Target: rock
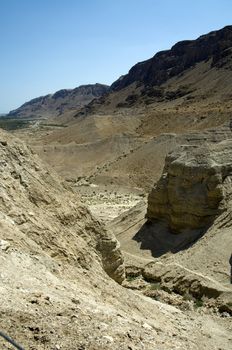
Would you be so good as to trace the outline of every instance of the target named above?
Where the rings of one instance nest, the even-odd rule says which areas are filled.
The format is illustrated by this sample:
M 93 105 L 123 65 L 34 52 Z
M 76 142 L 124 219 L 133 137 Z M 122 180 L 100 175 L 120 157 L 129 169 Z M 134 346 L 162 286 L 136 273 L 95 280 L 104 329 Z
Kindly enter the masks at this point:
M 152 328 L 153 327 L 146 323 L 143 323 L 142 327 L 148 330 L 151 330 Z
M 120 250 L 120 245 L 116 238 L 108 232 L 108 236 L 107 236 L 100 240 L 99 241 L 97 245 L 97 249 L 101 252 L 102 260 L 104 269 L 110 277 L 111 277 L 117 282 L 121 284 L 122 282 L 125 278 L 125 269 L 124 262 L 122 254 Z
M 76 299 L 77 298 L 73 298 L 71 299 L 72 303 L 73 303 L 77 305 L 80 304 L 80 300 Z
M 220 312 L 224 312 L 232 316 L 232 292 L 225 292 L 221 294 L 217 301 L 218 307 Z
M 172 231 L 179 232 L 184 229 L 205 229 L 210 226 L 217 216 L 227 209 L 229 200 L 232 193 L 232 164 L 231 160 L 232 154 L 232 141 L 228 140 L 215 145 L 211 144 L 199 147 L 193 146 L 182 146 L 167 156 L 163 173 L 160 179 L 153 189 L 148 198 L 147 218 L 152 221 L 155 220 L 162 220 L 166 222 Z
M 10 245 L 8 241 L 1 239 L 0 242 L 0 249 L 3 251 L 7 251 L 9 249 Z
M 2 146 L 7 146 L 7 141 L 3 140 L 0 141 L 0 142 Z
M 183 296 L 187 295 L 191 295 L 199 301 L 202 297 L 212 298 L 216 299 L 221 296 L 228 294 L 227 298 L 231 298 L 232 293 L 231 293 L 230 289 L 225 287 L 216 281 L 208 277 L 196 272 L 183 267 L 177 264 L 166 264 L 159 262 L 155 263 L 151 262 L 152 263 L 147 264 L 143 272 L 143 276 L 146 281 L 157 283 L 158 281 L 160 288 L 168 292 L 173 292 Z M 224 305 L 229 304 L 229 301 L 224 301 Z M 222 305 L 222 302 L 219 303 Z
M 112 337 L 108 335 L 104 335 L 103 338 L 107 340 L 108 342 L 113 343 L 114 341 L 113 337 Z
M 126 276 L 128 277 L 132 277 L 132 278 L 140 276 L 142 272 L 142 268 L 137 266 L 129 265 L 130 266 L 126 266 Z

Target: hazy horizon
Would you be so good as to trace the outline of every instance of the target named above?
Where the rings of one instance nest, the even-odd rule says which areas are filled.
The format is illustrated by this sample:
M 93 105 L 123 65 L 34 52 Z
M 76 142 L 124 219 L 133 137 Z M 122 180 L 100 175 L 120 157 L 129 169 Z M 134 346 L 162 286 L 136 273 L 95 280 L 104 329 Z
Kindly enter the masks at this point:
M 28 0 L 2 0 L 0 6 L 1 32 L 1 63 L 0 67 L 1 83 L 0 91 L 1 95 L 0 113 L 5 113 L 18 107 L 33 98 L 49 94 L 61 89 L 75 88 L 80 85 L 98 83 L 111 85 L 119 76 L 127 73 L 134 64 L 152 57 L 158 51 L 168 49 L 179 40 L 194 39 L 202 35 L 230 24 L 232 4 L 229 0 L 213 1 L 205 0 L 204 2 L 197 0 L 193 2 L 181 0 L 172 1 L 168 0 L 118 0 L 117 3 L 104 0 L 75 1 L 71 0 L 43 0 L 32 2 Z

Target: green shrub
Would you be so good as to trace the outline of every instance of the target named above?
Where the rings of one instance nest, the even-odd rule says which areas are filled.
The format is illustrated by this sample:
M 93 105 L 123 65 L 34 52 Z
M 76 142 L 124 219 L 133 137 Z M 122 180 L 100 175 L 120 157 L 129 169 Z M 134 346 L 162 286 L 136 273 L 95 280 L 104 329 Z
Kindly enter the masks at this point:
M 131 282 L 137 279 L 138 276 L 128 275 L 126 278 L 128 282 Z
M 154 283 L 150 284 L 150 290 L 161 290 L 162 288 L 160 283 Z
M 196 308 L 203 307 L 204 303 L 201 299 L 196 299 L 194 303 L 194 307 Z

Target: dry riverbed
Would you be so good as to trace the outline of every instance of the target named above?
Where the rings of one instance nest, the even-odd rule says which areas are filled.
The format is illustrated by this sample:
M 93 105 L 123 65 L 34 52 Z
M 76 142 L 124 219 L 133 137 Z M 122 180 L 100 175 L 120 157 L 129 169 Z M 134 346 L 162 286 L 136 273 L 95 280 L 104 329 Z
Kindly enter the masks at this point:
M 136 205 L 145 196 L 140 189 L 121 188 L 117 186 L 105 185 L 87 184 L 79 185 L 74 187 L 75 191 L 80 195 L 82 201 L 90 210 L 97 219 L 105 223 L 107 223 L 120 215 L 125 211 Z

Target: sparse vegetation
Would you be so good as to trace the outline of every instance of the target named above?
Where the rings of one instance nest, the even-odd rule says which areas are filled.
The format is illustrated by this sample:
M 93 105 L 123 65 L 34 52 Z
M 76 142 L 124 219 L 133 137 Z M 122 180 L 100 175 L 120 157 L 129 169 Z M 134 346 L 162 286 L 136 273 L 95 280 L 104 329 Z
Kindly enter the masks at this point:
M 31 121 L 29 120 L 18 119 L 6 118 L 0 118 L 0 128 L 4 129 L 5 130 L 11 131 L 24 128 L 28 128 L 31 124 Z
M 194 306 L 195 308 L 199 308 L 204 306 L 204 304 L 203 300 L 199 299 L 196 299 L 194 302 Z
M 186 301 L 194 301 L 195 300 L 193 296 L 191 294 L 187 293 L 186 292 L 183 296 L 183 299 Z
M 65 128 L 68 126 L 64 124 L 60 124 L 46 123 L 41 123 L 40 126 L 43 127 L 52 127 Z
M 128 282 L 131 282 L 137 279 L 138 277 L 139 276 L 129 275 L 126 277 Z
M 150 290 L 161 290 L 162 288 L 161 284 L 159 283 L 151 283 L 150 286 Z

